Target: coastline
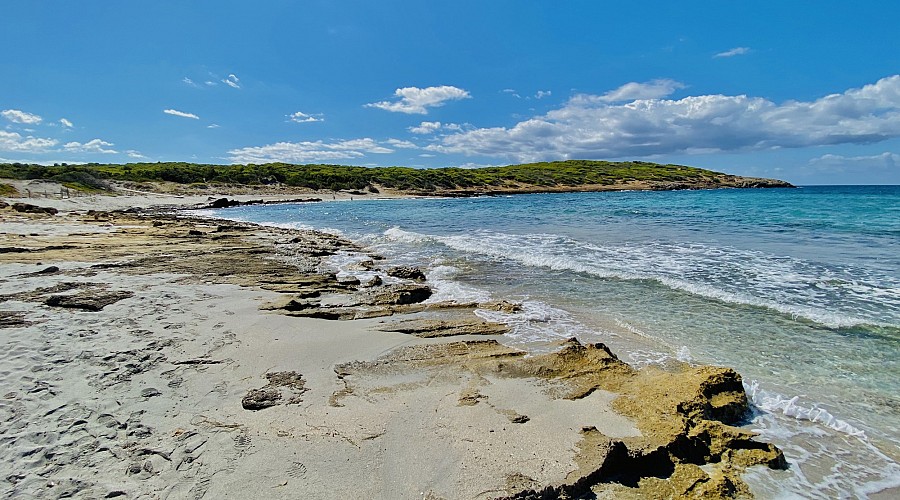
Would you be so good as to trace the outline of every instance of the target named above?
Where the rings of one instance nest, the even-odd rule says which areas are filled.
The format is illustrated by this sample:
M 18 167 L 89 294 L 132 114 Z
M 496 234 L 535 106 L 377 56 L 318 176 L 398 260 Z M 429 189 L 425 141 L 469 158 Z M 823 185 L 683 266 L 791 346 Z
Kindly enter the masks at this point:
M 680 371 L 632 370 L 602 346 L 563 342 L 556 353 L 530 357 L 502 345 L 499 327 L 474 318 L 476 307 L 513 308 L 514 303 L 421 305 L 426 286 L 412 277 L 372 286 L 339 279 L 322 270 L 320 258 L 334 252 L 356 253 L 361 265 L 387 272 L 390 266 L 351 242 L 329 235 L 170 215 L 171 199 L 148 196 L 140 203 L 169 209 L 143 214 L 117 212 L 95 199 L 54 216 L 1 209 L 4 330 L 12 347 L 2 362 L 10 391 L 3 399 L 4 420 L 12 423 L 4 463 L 13 468 L 10 493 L 99 495 L 126 494 L 241 496 L 256 490 L 273 497 L 358 495 L 445 498 L 536 498 L 592 492 L 625 496 L 685 495 L 736 496 L 748 494 L 739 471 L 753 464 L 785 467 L 780 451 L 721 421 L 737 423 L 748 405 L 738 376 L 728 369 L 683 366 Z

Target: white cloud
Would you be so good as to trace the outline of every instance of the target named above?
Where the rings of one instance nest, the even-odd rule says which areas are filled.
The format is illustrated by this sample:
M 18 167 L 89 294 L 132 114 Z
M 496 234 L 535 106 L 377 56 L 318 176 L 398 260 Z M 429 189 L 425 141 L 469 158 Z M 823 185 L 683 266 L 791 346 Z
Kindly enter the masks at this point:
M 218 84 L 214 81 L 209 80 L 204 82 L 206 86 L 215 86 Z
M 727 58 L 736 56 L 740 55 L 744 55 L 750 52 L 752 50 L 747 47 L 736 47 L 729 50 L 715 54 L 713 57 L 716 58 Z
M 226 78 L 221 81 L 231 87 L 236 89 L 240 89 L 241 87 L 239 78 L 233 74 L 229 74 Z
M 42 117 L 34 114 L 19 110 L 13 109 L 7 109 L 0 112 L 1 115 L 8 120 L 14 123 L 31 124 L 37 124 L 42 121 Z
M 298 111 L 287 116 L 290 121 L 297 123 L 305 123 L 320 122 L 325 120 L 322 114 L 311 115 Z
M 410 141 L 396 139 L 392 138 L 387 140 L 386 143 L 397 148 L 406 149 L 419 149 L 419 147 L 414 143 Z
M 194 119 L 199 119 L 199 116 L 194 114 L 180 111 L 173 109 L 164 109 L 163 113 L 175 116 Z
M 431 158 L 436 156 L 437 155 L 427 153 L 424 153 L 417 156 L 425 158 Z
M 509 128 L 500 127 L 475 129 L 443 137 L 440 142 L 426 148 L 434 151 L 507 157 L 519 161 L 567 158 L 603 158 L 644 157 L 658 154 L 761 150 L 835 144 L 866 144 L 900 136 L 900 75 L 894 75 L 865 86 L 811 101 L 789 101 L 779 104 L 760 97 L 713 95 L 692 96 L 677 100 L 645 99 L 622 104 L 609 104 L 607 96 L 576 95 L 560 108 L 520 122 Z
M 147 157 L 143 155 L 138 151 L 134 150 L 128 150 L 124 152 L 128 155 L 128 157 L 136 159 L 146 159 Z
M 59 121 L 60 124 L 67 128 L 71 128 L 75 125 L 69 120 L 65 118 L 61 118 Z
M 200 86 L 197 84 L 191 79 L 187 77 L 182 78 L 182 82 L 189 86 L 196 88 Z
M 374 140 L 369 138 L 363 138 L 327 143 L 323 141 L 282 142 L 256 147 L 246 147 L 228 151 L 229 159 L 232 163 L 258 163 L 281 162 L 301 163 L 353 159 L 363 157 L 368 153 L 377 154 L 393 153 L 393 150 L 382 146 Z
M 68 152 L 89 153 L 98 153 L 111 154 L 118 153 L 118 151 L 111 149 L 104 149 L 104 148 L 113 146 L 114 144 L 98 139 L 94 139 L 85 143 L 73 142 L 66 143 L 64 146 L 64 150 Z
M 207 128 L 212 129 L 220 128 L 220 125 L 213 123 L 209 125 L 208 124 Z
M 885 152 L 877 155 L 847 157 L 842 155 L 826 154 L 816 158 L 809 160 L 809 165 L 819 167 L 838 169 L 843 170 L 847 168 L 854 169 L 864 169 L 875 168 L 896 169 L 900 168 L 900 154 L 889 152 Z
M 548 90 L 547 91 L 539 90 L 538 90 L 535 95 L 536 100 L 537 99 L 541 99 L 545 97 L 548 97 L 552 95 L 552 91 Z
M 516 98 L 521 98 L 521 95 L 517 93 L 516 89 L 507 88 L 500 91 L 503 93 L 505 93 L 510 95 Z
M 409 87 L 397 89 L 394 94 L 398 101 L 383 101 L 364 105 L 394 112 L 400 112 L 410 114 L 427 114 L 427 108 L 443 106 L 448 101 L 466 99 L 471 97 L 468 91 L 452 86 L 438 86 L 425 88 Z
M 669 79 L 658 79 L 642 83 L 632 82 L 622 85 L 622 86 L 599 97 L 591 96 L 606 103 L 649 99 L 656 99 L 668 96 L 678 89 L 685 88 L 682 83 Z
M 409 127 L 408 130 L 413 133 L 416 134 L 424 135 L 433 133 L 440 129 L 442 124 L 438 121 L 431 122 L 423 121 L 417 126 Z
M 431 122 L 423 121 L 417 126 L 409 127 L 408 130 L 414 134 L 425 135 L 431 134 L 443 129 L 444 130 L 450 130 L 457 131 L 462 129 L 461 125 L 453 123 L 444 123 L 437 121 Z
M 0 151 L 10 151 L 32 153 L 44 153 L 57 145 L 58 141 L 54 139 L 38 138 L 30 136 L 24 137 L 15 132 L 9 132 L 0 130 Z

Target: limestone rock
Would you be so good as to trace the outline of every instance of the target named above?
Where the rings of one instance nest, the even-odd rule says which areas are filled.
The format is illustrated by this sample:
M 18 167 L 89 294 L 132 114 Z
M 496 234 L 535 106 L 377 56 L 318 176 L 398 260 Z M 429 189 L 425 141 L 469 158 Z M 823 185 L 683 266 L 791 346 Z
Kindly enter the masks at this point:
M 259 410 L 281 404 L 298 404 L 302 402 L 301 395 L 307 391 L 302 375 L 293 371 L 272 372 L 265 375 L 268 381 L 266 385 L 258 389 L 251 389 L 242 400 L 242 408 L 249 410 Z
M 389 276 L 421 282 L 426 281 L 426 276 L 418 267 L 414 267 L 399 266 L 401 267 L 393 267 L 387 270 L 386 272 Z
M 78 309 L 95 312 L 102 310 L 105 307 L 124 299 L 132 297 L 134 293 L 130 291 L 117 291 L 107 292 L 95 290 L 89 290 L 71 295 L 52 295 L 43 302 L 48 306 Z

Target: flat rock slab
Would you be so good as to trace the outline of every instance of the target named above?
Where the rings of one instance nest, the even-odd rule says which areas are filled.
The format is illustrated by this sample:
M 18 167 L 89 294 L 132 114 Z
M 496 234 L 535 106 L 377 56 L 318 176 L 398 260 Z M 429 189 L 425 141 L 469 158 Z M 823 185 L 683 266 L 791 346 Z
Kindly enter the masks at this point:
M 49 306 L 77 309 L 94 312 L 100 311 L 105 307 L 124 299 L 132 297 L 134 293 L 130 291 L 116 291 L 108 292 L 86 291 L 71 295 L 52 295 L 43 302 Z

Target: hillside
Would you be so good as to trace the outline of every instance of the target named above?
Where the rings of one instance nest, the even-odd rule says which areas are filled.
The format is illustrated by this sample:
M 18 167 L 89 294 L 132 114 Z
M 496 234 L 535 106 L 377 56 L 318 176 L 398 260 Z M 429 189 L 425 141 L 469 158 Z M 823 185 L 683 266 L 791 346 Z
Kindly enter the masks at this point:
M 403 167 L 382 167 L 374 168 L 332 165 L 295 165 L 282 163 L 235 165 L 196 164 L 183 162 L 73 165 L 63 164 L 48 166 L 16 163 L 0 165 L 0 178 L 49 180 L 61 183 L 73 189 L 101 191 L 109 189 L 110 183 L 136 185 L 142 189 L 153 190 L 156 182 L 173 183 L 199 189 L 238 187 L 265 189 L 280 186 L 318 190 L 355 190 L 376 193 L 382 190 L 425 196 L 467 196 L 483 194 L 623 190 L 629 189 L 656 190 L 760 187 L 793 187 L 788 183 L 778 180 L 743 177 L 687 166 L 641 162 L 618 162 L 579 160 L 561 161 L 469 169 L 454 168 L 418 169 Z

